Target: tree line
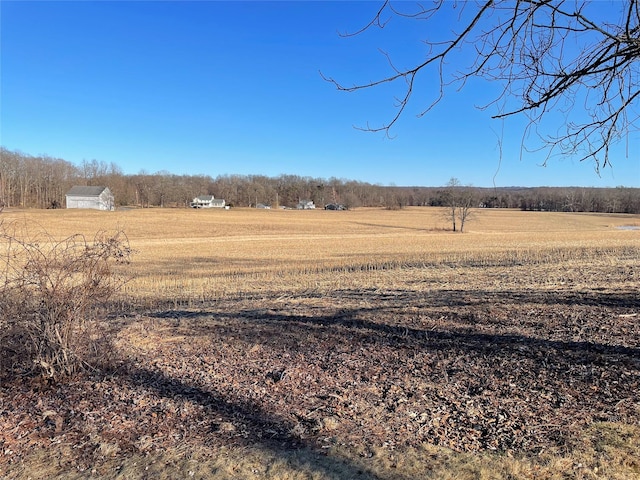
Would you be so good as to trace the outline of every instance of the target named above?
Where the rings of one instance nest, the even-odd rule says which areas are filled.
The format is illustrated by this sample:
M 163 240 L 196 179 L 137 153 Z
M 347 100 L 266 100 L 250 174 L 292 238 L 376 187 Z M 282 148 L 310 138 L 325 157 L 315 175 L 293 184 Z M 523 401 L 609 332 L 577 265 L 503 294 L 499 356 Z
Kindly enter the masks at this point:
M 178 175 L 165 171 L 150 173 L 125 174 L 117 164 L 94 160 L 84 161 L 78 166 L 66 160 L 47 156 L 34 156 L 0 147 L 0 206 L 30 208 L 56 208 L 65 206 L 65 193 L 74 185 L 107 185 L 113 193 L 117 206 L 158 207 L 188 207 L 194 197 L 208 194 L 226 200 L 228 205 L 240 207 L 255 207 L 258 203 L 275 207 L 295 207 L 300 200 L 312 200 L 319 209 L 328 204 L 340 204 L 347 208 L 374 207 L 397 209 L 407 206 L 448 206 L 450 191 L 446 185 L 441 187 L 412 187 L 382 186 L 354 180 L 287 175 L 272 177 L 260 175 Z M 523 210 L 619 213 L 640 213 L 640 188 L 532 187 L 511 187 L 483 188 L 456 186 L 472 198 L 474 208 L 514 208 Z

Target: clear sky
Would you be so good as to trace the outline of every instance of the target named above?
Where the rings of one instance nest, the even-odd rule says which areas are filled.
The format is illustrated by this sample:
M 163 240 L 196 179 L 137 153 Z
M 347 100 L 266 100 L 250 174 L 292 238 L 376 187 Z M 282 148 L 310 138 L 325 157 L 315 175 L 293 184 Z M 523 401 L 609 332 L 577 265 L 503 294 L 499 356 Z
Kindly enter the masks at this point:
M 392 131 L 394 138 L 358 130 L 353 126 L 380 125 L 394 116 L 394 96 L 402 92 L 398 85 L 353 93 L 341 92 L 322 78 L 319 71 L 346 84 L 366 82 L 391 72 L 381 49 L 387 51 L 399 65 L 406 66 L 424 57 L 424 22 L 391 22 L 387 27 L 347 39 L 338 33 L 357 30 L 369 21 L 382 2 L 341 2 L 93 1 L 4 1 L 0 2 L 1 28 L 0 145 L 32 155 L 45 154 L 75 163 L 94 159 L 119 165 L 126 174 L 165 171 L 177 174 L 256 174 L 274 176 L 282 174 L 358 180 L 383 185 L 439 186 L 456 176 L 463 183 L 478 186 L 640 186 L 640 136 L 637 131 L 612 151 L 612 166 L 596 174 L 593 164 L 570 158 L 554 158 L 542 168 L 543 153 L 520 154 L 524 123 L 520 118 L 501 122 L 490 118 L 492 112 L 475 108 L 494 98 L 500 87 L 483 80 L 469 82 L 461 92 L 451 88 L 442 102 L 424 118 L 416 116 L 437 94 L 436 77 L 420 77 L 415 99 Z M 446 31 L 456 28 L 452 17 L 452 24 L 438 26 Z

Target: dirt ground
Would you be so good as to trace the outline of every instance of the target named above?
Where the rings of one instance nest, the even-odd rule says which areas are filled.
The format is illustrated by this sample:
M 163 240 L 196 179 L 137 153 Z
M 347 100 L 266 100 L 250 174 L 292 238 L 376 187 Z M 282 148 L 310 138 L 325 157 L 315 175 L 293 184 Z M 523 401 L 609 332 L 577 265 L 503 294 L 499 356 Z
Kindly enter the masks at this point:
M 575 437 L 598 421 L 640 426 L 640 302 L 637 258 L 622 258 L 615 261 L 569 262 L 565 264 L 479 267 L 446 265 L 389 272 L 387 286 L 366 287 L 365 273 L 342 273 L 355 277 L 363 274 L 362 286 L 342 290 L 312 289 L 244 294 L 185 309 L 167 308 L 113 316 L 102 323 L 97 347 L 108 365 L 64 383 L 47 383 L 5 370 L 0 393 L 0 466 L 16 464 L 34 447 L 56 448 L 59 464 L 79 469 L 99 468 L 101 461 L 117 455 L 147 454 L 190 446 L 257 445 L 272 450 L 308 447 L 320 452 L 341 445 L 358 450 L 365 458 L 375 446 L 394 451 L 425 444 L 438 445 L 465 452 L 492 451 L 536 455 L 548 449 L 572 449 Z

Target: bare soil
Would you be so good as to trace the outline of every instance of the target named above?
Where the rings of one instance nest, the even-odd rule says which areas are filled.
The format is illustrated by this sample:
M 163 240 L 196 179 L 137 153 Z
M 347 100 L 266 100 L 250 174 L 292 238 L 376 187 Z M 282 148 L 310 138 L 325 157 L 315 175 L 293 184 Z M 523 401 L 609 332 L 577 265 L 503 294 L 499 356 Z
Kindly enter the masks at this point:
M 254 445 L 274 451 L 306 447 L 322 452 L 340 445 L 355 449 L 365 458 L 380 446 L 391 451 L 427 444 L 438 445 L 465 452 L 500 452 L 536 455 L 546 450 L 572 450 L 574 439 L 597 421 L 640 426 L 640 305 L 636 260 L 628 257 L 613 265 L 606 262 L 554 265 L 410 268 L 390 273 L 389 287 L 276 291 L 244 294 L 186 309 L 165 308 L 108 318 L 101 326 L 97 352 L 104 364 L 67 382 L 49 382 L 20 375 L 10 362 L 12 353 L 7 343 L 2 350 L 4 368 L 0 393 L 0 469 L 18 463 L 34 447 L 51 448 L 61 468 L 88 469 L 100 474 L 100 465 L 109 458 L 185 448 Z

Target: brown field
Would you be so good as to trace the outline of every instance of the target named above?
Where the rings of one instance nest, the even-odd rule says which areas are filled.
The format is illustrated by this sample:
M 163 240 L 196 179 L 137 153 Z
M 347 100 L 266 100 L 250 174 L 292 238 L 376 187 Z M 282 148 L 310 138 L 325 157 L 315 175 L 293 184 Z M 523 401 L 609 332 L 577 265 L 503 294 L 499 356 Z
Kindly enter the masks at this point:
M 108 318 L 96 325 L 93 333 L 109 365 L 59 385 L 0 375 L 0 478 L 358 478 L 401 479 L 426 478 L 639 478 L 640 466 L 640 231 L 616 228 L 640 224 L 640 216 L 479 210 L 464 234 L 453 234 L 438 209 L 411 208 L 397 211 L 362 209 L 353 211 L 211 210 L 149 209 L 111 212 L 4 210 L 0 220 L 34 238 L 44 229 L 57 240 L 75 233 L 124 230 L 136 254 L 126 270 L 132 277 Z

